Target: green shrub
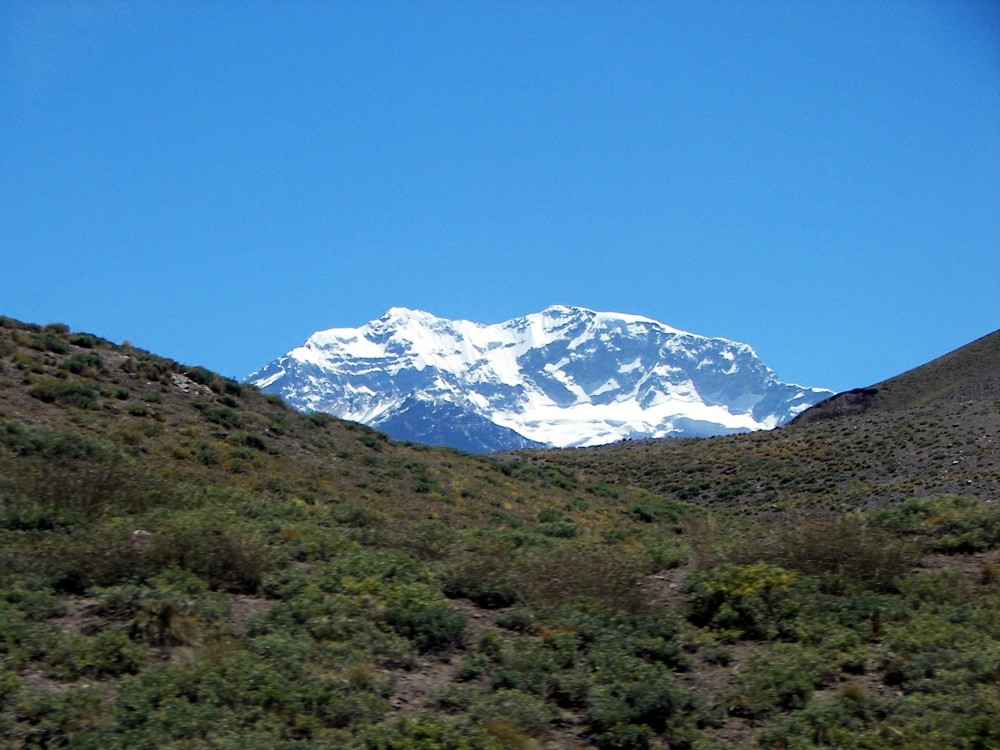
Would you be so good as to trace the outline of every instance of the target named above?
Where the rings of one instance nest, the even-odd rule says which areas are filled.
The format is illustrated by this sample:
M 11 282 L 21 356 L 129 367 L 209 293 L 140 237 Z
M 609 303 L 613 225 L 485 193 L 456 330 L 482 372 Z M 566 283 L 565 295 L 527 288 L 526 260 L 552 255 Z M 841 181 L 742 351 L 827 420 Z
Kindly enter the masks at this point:
M 17 337 L 17 343 L 23 346 L 40 351 L 50 351 L 56 353 L 63 354 L 69 352 L 69 346 L 61 335 L 59 331 L 47 330 L 39 333 L 31 332 L 22 334 Z
M 1000 507 L 986 505 L 976 498 L 946 495 L 932 498 L 909 500 L 890 510 L 874 512 L 871 516 L 875 522 L 892 532 L 913 539 L 927 550 L 949 554 L 976 552 L 990 549 L 1000 545 Z
M 553 508 L 543 508 L 538 514 L 538 521 L 543 524 L 548 523 L 556 523 L 564 520 L 562 514 L 557 510 Z
M 126 634 L 117 630 L 106 630 L 90 637 L 70 635 L 64 637 L 49 655 L 50 667 L 63 678 L 74 679 L 84 676 L 97 677 L 115 676 L 138 673 L 147 662 L 147 653 L 145 649 L 132 642 Z
M 693 706 L 690 697 L 677 687 L 668 668 L 664 665 L 648 663 L 620 651 L 610 649 L 595 656 L 596 678 L 587 691 L 586 712 L 599 748 L 613 748 L 624 742 L 626 747 L 646 747 L 653 736 L 687 722 Z
M 760 732 L 759 741 L 762 747 L 775 749 L 797 747 L 809 748 L 820 747 L 831 747 L 857 749 L 872 747 L 880 748 L 889 746 L 879 743 L 872 746 L 860 738 L 866 729 L 876 725 L 880 714 L 886 710 L 883 706 L 854 685 L 845 687 L 836 698 L 809 702 L 803 709 L 777 716 L 768 722 Z
M 21 679 L 17 673 L 0 665 L 0 712 L 3 712 L 11 698 L 20 690 L 22 683 Z
M 97 346 L 104 341 L 104 340 L 91 334 L 85 333 L 79 333 L 70 335 L 68 340 L 70 344 L 83 348 L 89 349 Z
M 512 725 L 522 732 L 536 736 L 543 734 L 551 728 L 552 723 L 557 717 L 555 709 L 536 695 L 514 689 L 501 689 L 481 696 L 469 709 L 468 714 L 471 721 L 490 730 L 490 723 L 501 721 Z
M 572 666 L 558 664 L 554 650 L 530 637 L 521 636 L 499 645 L 495 666 L 490 671 L 492 687 L 499 689 L 514 689 L 545 696 L 552 692 L 556 674 L 562 666 Z M 480 644 L 486 646 L 491 649 L 492 644 Z
M 250 433 L 237 433 L 230 436 L 229 441 L 232 444 L 249 448 L 262 452 L 267 452 L 267 445 L 261 437 Z
M 482 654 L 472 653 L 467 653 L 462 658 L 458 672 L 456 674 L 456 679 L 463 682 L 471 681 L 481 676 L 487 672 L 488 668 L 488 663 Z
M 54 694 L 41 691 L 24 691 L 16 701 L 16 712 L 17 722 L 4 737 L 13 748 L 45 748 L 57 746 L 71 746 L 88 750 L 99 748 L 103 750 L 124 748 L 124 744 L 111 744 L 104 739 L 103 733 L 112 714 L 101 691 L 85 686 Z
M 396 632 L 410 640 L 422 652 L 435 651 L 460 645 L 464 639 L 466 628 L 465 617 L 446 600 L 427 587 L 415 585 L 396 589 L 385 609 L 385 620 Z
M 151 667 L 123 682 L 118 699 L 118 722 L 133 747 L 161 747 L 174 740 L 178 747 L 236 747 L 248 737 L 256 737 L 260 746 L 283 747 L 282 741 L 291 737 L 300 741 L 299 747 L 311 747 L 333 728 L 370 725 L 383 714 L 388 704 L 378 695 L 352 687 L 344 681 L 325 679 L 312 665 L 308 655 L 287 636 L 269 636 L 253 639 L 245 650 L 230 642 L 204 652 L 203 657 L 189 664 L 164 664 Z
M 104 370 L 103 362 L 97 354 L 91 352 L 74 354 L 69 357 L 59 364 L 60 368 L 75 374 L 81 374 L 96 375 Z
M 766 563 L 756 563 L 748 566 L 721 564 L 708 571 L 694 573 L 687 579 L 689 618 L 693 624 L 719 630 L 738 638 L 771 638 L 786 630 L 789 617 L 789 592 L 797 577 L 794 573 Z
M 605 729 L 595 734 L 593 740 L 596 746 L 602 750 L 652 750 L 656 734 L 649 726 L 622 723 Z
M 19 668 L 40 654 L 40 649 L 37 643 L 37 634 L 33 632 L 23 613 L 20 609 L 4 600 L 0 599 L 0 655 L 3 666 Z
M 381 452 L 388 440 L 387 436 L 365 427 L 367 431 L 359 437 L 359 442 L 377 452 Z M 420 483 L 428 484 L 434 481 L 429 477 L 424 476 L 418 478 L 418 487 Z
M 739 681 L 737 691 L 731 700 L 731 712 L 737 715 L 757 719 L 778 711 L 788 711 L 801 709 L 808 703 L 815 689 L 823 684 L 826 670 L 818 653 L 798 644 L 780 643 L 771 646 L 765 651 L 752 656 Z
M 643 505 L 638 504 L 634 504 L 625 511 L 632 519 L 642 523 L 654 523 L 657 519 L 656 514 L 649 508 Z
M 39 583 L 35 582 L 23 581 L 0 591 L 0 599 L 16 606 L 19 611 L 29 620 L 36 621 L 44 620 L 64 614 L 64 608 L 52 591 L 46 588 L 41 588 Z
M 574 523 L 560 522 L 558 523 L 542 523 L 538 525 L 538 532 L 544 535 L 555 538 L 572 538 L 578 536 L 582 531 L 581 527 Z
M 932 692 L 941 690 L 945 684 L 951 691 L 966 690 L 978 684 L 995 685 L 1000 677 L 1000 640 L 995 616 L 1000 598 L 995 596 L 984 599 L 982 610 L 971 614 L 967 603 L 948 606 L 926 604 L 906 623 L 889 626 L 885 637 L 886 649 L 883 667 L 886 683 L 903 687 L 908 692 Z
M 354 505 L 340 505 L 333 512 L 333 517 L 336 522 L 353 528 L 369 528 L 382 524 L 385 520 L 383 515 L 379 512 L 364 506 Z
M 390 725 L 381 725 L 367 729 L 361 734 L 360 745 L 361 750 L 511 750 L 496 738 L 480 730 L 458 729 L 437 717 L 421 716 L 416 718 L 404 718 Z
M 218 379 L 218 375 L 204 367 L 196 366 L 182 369 L 183 374 L 196 383 L 210 386 Z
M 192 456 L 205 466 L 216 466 L 220 464 L 220 458 L 219 453 L 214 444 L 201 441 L 197 441 L 191 445 L 191 452 Z
M 244 394 L 244 385 L 236 381 L 229 378 L 222 378 L 222 388 L 224 393 L 231 396 L 242 397 Z
M 45 403 L 54 403 L 59 405 L 76 407 L 84 409 L 99 409 L 98 399 L 98 390 L 94 387 L 77 383 L 70 383 L 60 380 L 47 380 L 38 383 L 27 390 L 29 395 Z
M 315 428 L 325 428 L 334 423 L 335 418 L 329 414 L 322 412 L 312 412 L 305 414 L 302 418 L 304 423 L 308 426 Z M 281 398 L 279 394 L 268 394 L 267 397 L 269 401 L 283 407 L 288 407 Z
M 228 428 L 236 429 L 242 427 L 243 422 L 240 416 L 229 407 L 219 406 L 203 401 L 195 401 L 191 405 L 199 411 L 208 422 Z

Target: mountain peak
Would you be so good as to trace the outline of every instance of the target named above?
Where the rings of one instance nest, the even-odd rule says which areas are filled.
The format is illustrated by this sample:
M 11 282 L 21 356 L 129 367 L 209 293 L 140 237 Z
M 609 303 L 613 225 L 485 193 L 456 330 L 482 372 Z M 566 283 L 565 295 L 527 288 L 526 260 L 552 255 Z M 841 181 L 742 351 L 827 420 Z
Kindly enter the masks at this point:
M 547 307 L 538 314 L 549 317 L 570 317 L 593 316 L 595 312 L 587 308 L 575 306 L 570 306 L 559 304 L 554 304 Z
M 377 323 L 384 325 L 397 325 L 410 323 L 423 324 L 428 324 L 438 320 L 437 316 L 425 311 L 398 306 L 388 308 L 387 312 L 375 321 L 370 322 L 369 325 Z
M 634 324 L 654 326 L 662 331 L 683 336 L 699 336 L 692 333 L 678 329 L 648 317 L 634 314 L 608 311 L 598 311 L 585 307 L 554 304 L 535 314 L 548 318 L 563 319 L 567 318 L 580 319 L 585 319 L 593 324 L 606 325 L 614 323 Z
M 385 314 L 379 320 L 409 319 L 416 318 L 437 318 L 426 311 L 399 306 L 394 306 L 389 308 Z
M 388 430 L 395 437 L 419 441 L 425 439 L 478 450 L 498 450 L 526 445 L 585 446 L 636 438 L 720 434 L 770 428 L 781 424 L 831 392 L 781 383 L 746 344 L 687 333 L 642 316 L 607 312 L 559 304 L 494 325 L 441 318 L 423 311 L 394 306 L 382 317 L 356 329 L 332 329 L 315 333 L 307 342 L 247 378 L 263 389 L 280 393 L 296 409 L 325 411 Z M 439 420 L 462 425 L 460 432 L 443 428 Z

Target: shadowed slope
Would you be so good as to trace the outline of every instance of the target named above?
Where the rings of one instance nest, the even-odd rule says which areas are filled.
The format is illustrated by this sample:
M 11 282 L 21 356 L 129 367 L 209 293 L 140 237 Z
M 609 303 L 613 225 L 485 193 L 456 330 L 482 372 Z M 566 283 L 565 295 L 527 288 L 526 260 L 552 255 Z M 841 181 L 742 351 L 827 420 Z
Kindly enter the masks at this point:
M 898 411 L 943 401 L 958 401 L 1000 398 L 1000 329 L 926 364 L 874 385 L 837 394 L 805 411 L 792 420 L 792 424 L 801 424 L 862 413 Z

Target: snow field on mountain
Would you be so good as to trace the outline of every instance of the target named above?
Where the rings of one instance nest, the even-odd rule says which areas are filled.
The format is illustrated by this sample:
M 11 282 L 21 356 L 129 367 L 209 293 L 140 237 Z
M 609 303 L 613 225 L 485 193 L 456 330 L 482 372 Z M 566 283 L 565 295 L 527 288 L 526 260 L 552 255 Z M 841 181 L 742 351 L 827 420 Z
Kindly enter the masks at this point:
M 325 411 L 344 418 L 379 426 L 421 402 L 431 410 L 449 405 L 452 420 L 457 412 L 475 416 L 484 427 L 490 422 L 536 442 L 557 447 L 594 445 L 630 438 L 715 434 L 773 428 L 830 393 L 781 383 L 746 344 L 687 333 L 642 316 L 592 311 L 584 308 L 557 306 L 498 324 L 446 320 L 422 311 L 392 308 L 384 316 L 358 328 L 334 328 L 315 333 L 304 343 L 248 378 L 263 389 L 279 393 L 298 409 Z M 420 440 L 420 434 L 396 434 L 398 438 Z

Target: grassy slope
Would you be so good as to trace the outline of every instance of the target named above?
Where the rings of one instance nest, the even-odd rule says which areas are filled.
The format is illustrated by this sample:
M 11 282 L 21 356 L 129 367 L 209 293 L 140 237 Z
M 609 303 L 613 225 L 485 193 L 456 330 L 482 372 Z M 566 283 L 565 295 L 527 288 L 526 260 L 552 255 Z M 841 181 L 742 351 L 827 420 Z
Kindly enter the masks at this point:
M 0 735 L 10 747 L 456 748 L 997 747 L 1000 664 L 997 481 L 996 341 L 953 356 L 942 382 L 967 384 L 977 395 L 950 399 L 910 372 L 887 407 L 756 435 L 690 441 L 667 441 L 493 458 L 391 442 L 367 428 L 316 415 L 303 417 L 246 385 L 56 325 L 42 328 L 0 318 Z M 876 507 L 893 509 L 840 516 L 829 511 Z

